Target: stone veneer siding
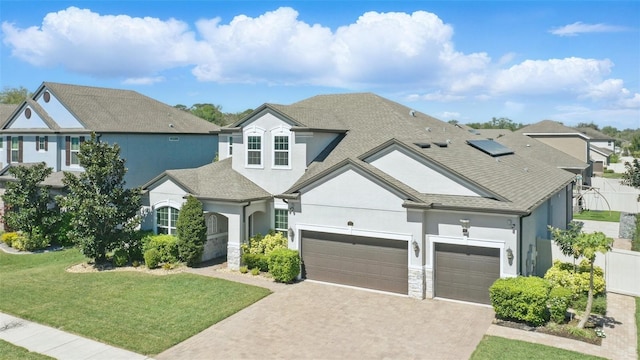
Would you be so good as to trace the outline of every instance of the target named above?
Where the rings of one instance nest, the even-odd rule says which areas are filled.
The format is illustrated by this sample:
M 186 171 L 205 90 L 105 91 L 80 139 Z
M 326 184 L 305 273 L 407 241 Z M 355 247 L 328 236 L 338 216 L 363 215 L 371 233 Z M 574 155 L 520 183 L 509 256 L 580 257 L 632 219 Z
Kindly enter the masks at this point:
M 432 298 L 434 297 L 433 284 L 433 270 L 431 269 L 425 269 L 425 288 L 426 298 Z
M 232 270 L 239 270 L 241 261 L 241 251 L 240 247 L 237 247 L 231 244 L 229 244 L 227 250 L 227 267 Z
M 421 299 L 425 299 L 425 282 L 424 271 L 422 267 L 418 268 L 409 268 L 408 273 L 408 296 L 411 297 Z

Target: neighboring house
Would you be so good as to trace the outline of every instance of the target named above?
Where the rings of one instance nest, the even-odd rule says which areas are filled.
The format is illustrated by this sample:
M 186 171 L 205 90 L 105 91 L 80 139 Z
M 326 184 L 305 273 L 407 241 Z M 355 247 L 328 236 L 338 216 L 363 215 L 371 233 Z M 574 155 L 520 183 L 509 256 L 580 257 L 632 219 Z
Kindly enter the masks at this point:
M 572 217 L 571 201 L 574 175 L 530 157 L 526 150 L 509 148 L 478 136 L 373 94 L 365 93 L 317 96 L 289 105 L 264 104 L 246 118 L 221 130 L 218 151 L 220 161 L 193 169 L 167 170 L 145 185 L 148 216 L 143 226 L 161 232 L 174 232 L 177 215 L 186 195 L 194 195 L 204 204 L 209 239 L 203 259 L 226 254 L 229 268 L 236 269 L 241 265 L 240 245 L 253 235 L 273 229 L 284 232 L 288 237 L 289 248 L 299 250 L 302 258 L 302 278 L 397 293 L 417 298 L 438 297 L 484 303 L 489 303 L 488 288 L 497 278 L 545 273 L 538 263 L 550 264 L 550 259 L 541 259 L 537 250 L 538 240 L 548 238 L 548 226 L 565 227 Z
M 53 168 L 54 178 L 61 179 L 61 171 L 83 171 L 77 157 L 81 143 L 95 133 L 99 141 L 119 145 L 128 170 L 125 180 L 130 187 L 140 186 L 166 169 L 193 167 L 212 162 L 216 155 L 218 126 L 183 111 L 157 101 L 133 91 L 82 86 L 44 82 L 32 96 L 8 114 L 1 107 L 0 146 L 0 158 L 6 160 L 6 164 L 12 165 L 42 162 Z M 0 172 L 0 179 L 8 176 L 7 165 Z
M 615 149 L 615 143 L 614 139 L 590 128 L 580 128 L 578 129 L 565 126 L 558 122 L 550 120 L 542 120 L 544 121 L 529 125 L 516 131 L 517 132 L 532 137 L 568 154 L 582 161 L 592 165 L 587 173 L 583 174 L 583 185 L 590 185 L 590 180 L 594 172 L 601 173 L 604 171 L 604 167 L 609 164 L 609 158 Z

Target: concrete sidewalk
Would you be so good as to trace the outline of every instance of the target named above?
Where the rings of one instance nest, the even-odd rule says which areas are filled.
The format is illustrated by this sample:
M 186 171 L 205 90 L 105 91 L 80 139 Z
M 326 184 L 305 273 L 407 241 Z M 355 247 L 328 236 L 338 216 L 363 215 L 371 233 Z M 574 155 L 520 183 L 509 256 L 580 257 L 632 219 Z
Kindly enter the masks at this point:
M 2 313 L 0 313 L 0 339 L 29 350 L 62 360 L 83 360 L 87 359 L 96 360 L 137 360 L 152 359 L 145 356 L 88 339 L 47 326 L 42 325 Z

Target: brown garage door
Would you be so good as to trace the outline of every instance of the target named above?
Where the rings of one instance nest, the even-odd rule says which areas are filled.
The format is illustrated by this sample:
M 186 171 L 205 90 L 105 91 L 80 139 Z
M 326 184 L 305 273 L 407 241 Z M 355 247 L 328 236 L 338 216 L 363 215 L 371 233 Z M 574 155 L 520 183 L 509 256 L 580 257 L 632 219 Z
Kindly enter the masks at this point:
M 490 304 L 489 293 L 489 288 L 500 275 L 500 258 L 499 249 L 470 246 L 436 243 L 435 248 L 435 296 L 439 297 L 479 303 Z
M 301 249 L 303 265 L 303 277 L 310 279 L 372 289 L 404 294 L 408 294 L 408 244 L 404 241 L 307 231 L 303 231 Z

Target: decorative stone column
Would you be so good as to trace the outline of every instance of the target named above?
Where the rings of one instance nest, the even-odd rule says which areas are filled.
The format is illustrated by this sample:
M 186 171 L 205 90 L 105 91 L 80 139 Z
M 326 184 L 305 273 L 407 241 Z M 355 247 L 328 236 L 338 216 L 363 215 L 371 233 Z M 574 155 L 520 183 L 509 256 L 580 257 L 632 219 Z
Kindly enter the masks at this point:
M 408 293 L 409 297 L 420 299 L 425 299 L 425 280 L 424 271 L 422 267 L 410 267 L 408 274 Z
M 227 249 L 227 267 L 232 270 L 239 270 L 241 262 L 241 251 L 240 247 L 235 244 L 229 243 Z

